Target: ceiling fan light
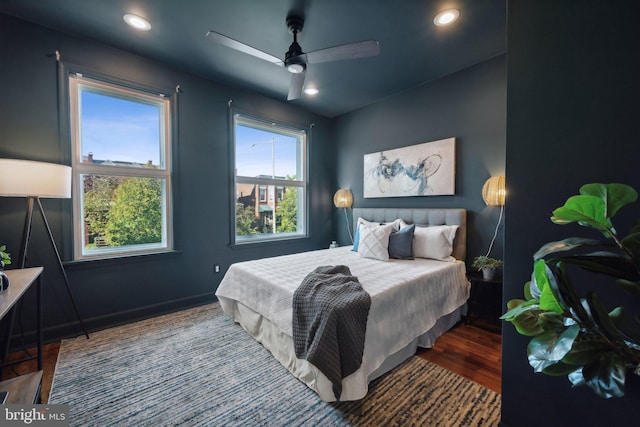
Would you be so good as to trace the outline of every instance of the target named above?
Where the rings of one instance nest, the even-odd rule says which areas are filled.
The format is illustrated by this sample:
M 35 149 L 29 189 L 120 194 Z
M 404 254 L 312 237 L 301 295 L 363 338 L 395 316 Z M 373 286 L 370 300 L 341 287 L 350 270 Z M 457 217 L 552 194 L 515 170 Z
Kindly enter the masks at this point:
M 150 30 L 151 24 L 145 19 L 139 16 L 132 14 L 125 14 L 123 17 L 124 21 L 130 26 L 137 29 L 141 30 L 146 31 Z
M 300 63 L 291 63 L 286 66 L 286 69 L 290 72 L 296 74 L 303 72 L 305 69 L 304 65 Z
M 313 95 L 317 95 L 319 92 L 320 91 L 316 88 L 309 87 L 309 88 L 304 89 L 305 94 L 313 96 Z
M 444 26 L 449 25 L 456 21 L 459 17 L 459 9 L 447 9 L 440 12 L 435 16 L 434 21 L 435 26 Z

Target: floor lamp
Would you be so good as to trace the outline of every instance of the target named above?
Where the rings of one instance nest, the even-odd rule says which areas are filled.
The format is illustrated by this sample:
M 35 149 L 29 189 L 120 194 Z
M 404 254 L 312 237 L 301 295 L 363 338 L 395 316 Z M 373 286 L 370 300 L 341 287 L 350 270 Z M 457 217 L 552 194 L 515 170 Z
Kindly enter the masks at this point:
M 504 211 L 505 197 L 506 193 L 505 184 L 505 176 L 493 176 L 486 181 L 482 189 L 482 196 L 487 206 L 500 206 L 501 208 L 498 222 L 486 256 L 488 257 L 491 251 L 497 235 Z
M 39 209 L 68 291 L 74 310 L 87 338 L 89 338 L 87 330 L 81 317 L 65 270 L 56 244 L 40 200 L 42 198 L 71 198 L 71 168 L 67 166 L 56 164 L 32 161 L 8 159 L 0 159 L 0 171 L 2 175 L 0 182 L 0 196 L 9 197 L 27 197 L 27 209 L 20 253 L 17 265 L 21 268 L 25 267 L 31 233 L 34 205 Z
M 353 237 L 349 225 L 349 221 L 348 216 L 346 210 L 352 206 L 353 200 L 352 192 L 348 189 L 339 189 L 334 195 L 333 202 L 334 200 L 334 205 L 338 208 L 343 208 L 347 225 L 347 229 L 352 243 L 353 245 Z

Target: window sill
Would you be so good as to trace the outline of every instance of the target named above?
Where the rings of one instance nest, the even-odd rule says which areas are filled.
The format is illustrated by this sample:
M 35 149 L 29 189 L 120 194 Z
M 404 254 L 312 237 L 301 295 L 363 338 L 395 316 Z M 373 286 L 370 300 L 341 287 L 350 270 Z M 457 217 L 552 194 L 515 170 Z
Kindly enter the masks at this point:
M 168 251 L 144 254 L 126 255 L 108 257 L 69 261 L 63 263 L 65 269 L 76 270 L 88 268 L 105 267 L 113 266 L 124 263 L 149 262 L 155 262 L 169 258 L 174 258 L 181 255 L 183 251 L 179 250 L 168 250 Z
M 263 247 L 267 247 L 280 246 L 308 241 L 311 238 L 308 236 L 296 236 L 294 237 L 281 238 L 279 239 L 265 240 L 245 241 L 241 243 L 234 243 L 229 246 L 232 250 L 243 249 L 251 249 Z

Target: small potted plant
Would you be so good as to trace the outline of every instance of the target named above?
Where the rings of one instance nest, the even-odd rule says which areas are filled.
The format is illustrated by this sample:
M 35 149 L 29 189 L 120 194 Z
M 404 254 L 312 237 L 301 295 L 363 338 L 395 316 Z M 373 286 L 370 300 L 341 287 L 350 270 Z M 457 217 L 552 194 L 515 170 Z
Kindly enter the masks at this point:
M 472 268 L 476 268 L 478 271 L 482 271 L 484 279 L 489 280 L 493 280 L 499 277 L 501 273 L 503 265 L 503 261 L 495 259 L 485 255 L 478 256 L 473 260 Z
M 10 254 L 6 252 L 6 245 L 2 245 L 1 247 L 0 245 L 0 269 L 4 268 L 6 264 L 7 265 L 11 264 Z
M 2 245 L 0 248 L 0 293 L 8 288 L 10 283 L 7 275 L 2 271 L 5 265 L 11 264 L 10 254 L 6 252 L 6 246 Z

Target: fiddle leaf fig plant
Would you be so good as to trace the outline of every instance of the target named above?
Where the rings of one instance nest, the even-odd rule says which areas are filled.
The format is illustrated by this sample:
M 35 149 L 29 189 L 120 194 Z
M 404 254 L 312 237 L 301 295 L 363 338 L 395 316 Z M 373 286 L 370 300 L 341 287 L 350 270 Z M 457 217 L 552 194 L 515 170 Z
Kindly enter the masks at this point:
M 532 337 L 527 348 L 528 360 L 535 372 L 556 376 L 566 375 L 574 386 L 586 385 L 603 398 L 624 396 L 626 376 L 630 373 L 640 376 L 640 314 L 629 314 L 622 305 L 608 310 L 595 291 L 587 290 L 582 294 L 577 289 L 586 289 L 589 283 L 580 283 L 580 287 L 574 286 L 575 268 L 598 275 L 598 280 L 615 284 L 637 301 L 640 296 L 640 228 L 637 224 L 626 237 L 620 236 L 612 224 L 612 217 L 623 207 L 638 200 L 638 194 L 631 186 L 615 183 L 609 184 L 591 183 L 580 188 L 580 194 L 569 198 L 564 205 L 554 210 L 551 219 L 554 224 L 565 225 L 574 223 L 598 231 L 602 239 L 575 237 L 545 244 L 533 256 L 533 271 L 531 280 L 524 285 L 524 299 L 515 299 L 508 302 L 507 311 L 501 318 L 513 324 L 519 334 Z

